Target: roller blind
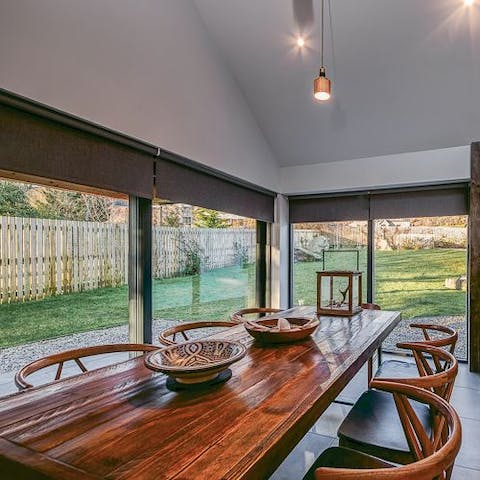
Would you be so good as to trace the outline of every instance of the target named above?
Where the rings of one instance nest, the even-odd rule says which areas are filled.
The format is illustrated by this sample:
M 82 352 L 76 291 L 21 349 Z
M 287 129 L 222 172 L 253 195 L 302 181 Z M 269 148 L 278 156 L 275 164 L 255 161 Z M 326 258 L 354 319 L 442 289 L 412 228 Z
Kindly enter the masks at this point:
M 372 219 L 391 218 L 402 218 L 457 215 L 463 215 L 468 214 L 468 188 L 465 184 L 460 186 L 456 185 L 445 188 L 433 188 L 422 190 L 372 194 L 370 200 L 370 214 Z
M 218 172 L 210 169 L 205 170 L 200 166 L 167 152 L 156 161 L 155 189 L 157 197 L 176 203 L 184 203 L 234 214 L 268 222 L 273 222 L 274 216 L 274 193 L 246 183 L 241 183 Z
M 147 198 L 153 198 L 153 173 L 156 148 L 122 135 L 22 98 L 0 90 L 0 170 L 29 175 Z
M 360 193 L 353 195 L 337 195 L 310 197 L 290 197 L 290 219 L 291 223 L 378 219 L 387 218 L 403 218 L 437 216 L 461 215 L 468 214 L 468 183 L 459 184 L 390 190 L 382 190 Z
M 347 220 L 367 220 L 369 217 L 369 199 L 368 195 L 351 195 L 347 196 L 334 196 L 306 198 L 299 197 L 290 198 L 290 219 L 291 223 L 311 222 L 343 221 Z

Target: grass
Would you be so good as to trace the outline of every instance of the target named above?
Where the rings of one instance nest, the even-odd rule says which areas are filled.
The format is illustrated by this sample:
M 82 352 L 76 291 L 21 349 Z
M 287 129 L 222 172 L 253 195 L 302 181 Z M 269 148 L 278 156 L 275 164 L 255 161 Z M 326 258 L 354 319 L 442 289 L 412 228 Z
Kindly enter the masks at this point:
M 0 347 L 12 346 L 65 335 L 128 324 L 128 290 L 127 285 L 115 288 L 104 288 L 90 291 L 50 297 L 44 300 L 0 305 Z M 153 302 L 154 318 L 179 319 L 215 319 L 226 318 L 230 312 L 241 308 L 250 302 L 254 304 L 255 280 L 255 266 L 251 265 L 244 269 L 237 266 L 218 269 L 196 276 L 180 277 L 153 281 Z
M 465 315 L 466 292 L 444 289 L 444 282 L 446 278 L 464 274 L 466 270 L 466 254 L 464 250 L 446 249 L 382 251 L 376 253 L 376 301 L 385 309 L 402 310 L 404 318 L 447 315 Z M 0 348 L 64 335 L 109 327 L 128 324 L 128 290 L 126 286 L 122 286 L 47 298 L 40 301 L 0 305 Z M 153 281 L 153 302 L 154 318 L 177 319 L 215 319 L 226 318 L 230 312 L 254 302 L 255 284 L 255 269 L 253 264 L 244 269 L 238 266 L 217 269 L 201 275 L 158 280 Z M 321 268 L 321 262 L 301 262 L 294 265 L 294 300 L 313 305 L 316 301 L 316 279 L 315 272 Z M 352 258 L 330 254 L 325 268 L 352 268 Z M 365 271 L 366 255 L 363 250 L 360 261 L 360 268 Z
M 401 310 L 404 318 L 450 315 L 464 315 L 466 311 L 466 291 L 449 290 L 444 287 L 445 278 L 460 276 L 466 273 L 466 251 L 458 249 L 432 249 L 423 250 L 376 251 L 375 276 L 375 302 L 381 305 L 383 309 Z M 306 304 L 316 304 L 315 272 L 321 269 L 321 262 L 303 262 L 294 264 L 294 303 L 301 301 Z M 345 265 L 335 265 L 333 258 L 327 268 L 345 268 Z M 365 252 L 361 256 L 361 269 L 365 272 Z

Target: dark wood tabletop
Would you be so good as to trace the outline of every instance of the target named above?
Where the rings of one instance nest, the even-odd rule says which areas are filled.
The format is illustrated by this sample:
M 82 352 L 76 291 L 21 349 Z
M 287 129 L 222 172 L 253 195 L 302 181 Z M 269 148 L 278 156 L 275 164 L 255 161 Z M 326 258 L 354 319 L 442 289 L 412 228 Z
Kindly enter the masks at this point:
M 400 312 L 366 310 L 350 318 L 321 316 L 319 327 L 311 339 L 293 344 L 274 346 L 262 346 L 254 342 L 241 324 L 214 336 L 242 342 L 248 348 L 247 355 L 231 367 L 234 376 L 226 383 L 203 391 L 174 393 L 165 387 L 166 376 L 145 368 L 141 357 L 7 397 L 0 401 L 0 478 L 11 479 L 164 479 L 187 480 L 245 479 L 260 480 L 268 477 L 400 321 Z M 314 307 L 298 307 L 284 312 L 280 316 L 315 316 Z

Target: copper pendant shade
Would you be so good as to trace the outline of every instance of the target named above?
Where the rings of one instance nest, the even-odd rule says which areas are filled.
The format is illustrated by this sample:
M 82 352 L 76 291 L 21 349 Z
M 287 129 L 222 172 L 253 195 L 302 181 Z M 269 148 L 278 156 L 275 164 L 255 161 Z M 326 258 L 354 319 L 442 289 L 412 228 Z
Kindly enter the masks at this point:
M 319 75 L 314 81 L 314 96 L 316 100 L 323 101 L 330 99 L 331 93 L 331 83 L 329 79 L 325 75 L 325 68 L 321 66 L 320 70 Z
M 314 97 L 316 100 L 323 101 L 329 100 L 331 96 L 331 84 L 330 80 L 326 76 L 326 71 L 324 65 L 324 4 L 325 0 L 321 0 L 321 55 L 321 65 L 318 77 L 315 78 L 314 83 Z

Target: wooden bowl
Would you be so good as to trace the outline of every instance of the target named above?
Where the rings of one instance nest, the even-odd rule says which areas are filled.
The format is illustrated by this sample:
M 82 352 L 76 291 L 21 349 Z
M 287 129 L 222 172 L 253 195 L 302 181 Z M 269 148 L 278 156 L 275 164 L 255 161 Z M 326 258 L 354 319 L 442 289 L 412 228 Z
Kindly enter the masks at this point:
M 193 384 L 205 382 L 216 378 L 221 371 L 225 370 L 228 366 L 242 358 L 246 354 L 246 349 L 241 343 L 222 340 L 198 340 L 174 345 L 151 352 L 146 355 L 144 362 L 147 367 L 153 370 L 161 372 L 175 379 L 177 382 L 185 384 Z
M 315 331 L 319 324 L 319 319 L 299 318 L 287 318 L 287 319 L 291 326 L 290 330 L 277 330 L 278 319 L 263 319 L 247 322 L 244 324 L 248 333 L 257 340 L 264 343 L 289 343 L 305 339 L 308 337 Z

